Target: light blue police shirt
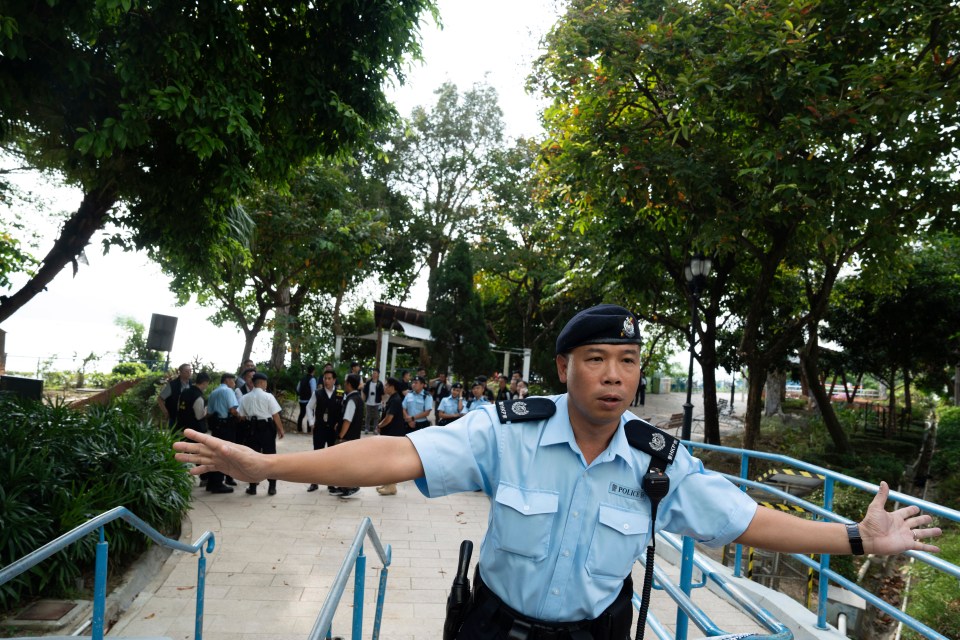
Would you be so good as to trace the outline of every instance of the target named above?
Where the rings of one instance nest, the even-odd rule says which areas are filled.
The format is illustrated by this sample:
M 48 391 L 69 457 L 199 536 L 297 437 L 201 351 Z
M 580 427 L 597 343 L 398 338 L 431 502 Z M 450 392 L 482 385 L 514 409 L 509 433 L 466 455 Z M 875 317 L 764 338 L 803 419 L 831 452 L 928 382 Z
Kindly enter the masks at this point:
M 481 546 L 479 561 L 484 582 L 509 606 L 526 615 L 545 621 L 564 622 L 596 618 L 617 596 L 636 559 L 643 555 L 650 535 L 650 504 L 641 489 L 641 481 L 651 457 L 628 444 L 622 425 L 636 416 L 626 412 L 607 449 L 588 466 L 575 440 L 564 395 L 549 397 L 558 407 L 552 419 L 501 425 L 493 404 L 471 413 L 443 429 L 428 429 L 408 434 L 421 460 L 426 475 L 415 482 L 425 496 L 434 497 L 480 489 L 492 497 L 488 529 Z M 668 471 L 670 489 L 658 508 L 657 529 L 690 536 L 710 546 L 720 546 L 740 536 L 750 523 L 758 505 L 724 477 L 706 469 L 681 446 Z
M 433 410 L 433 400 L 431 396 L 424 391 L 417 393 L 412 391 L 403 398 L 402 406 L 411 418 L 424 411 Z M 428 416 L 421 418 L 414 419 L 419 422 L 423 422 L 428 420 Z
M 467 413 L 475 411 L 480 409 L 484 407 L 490 407 L 494 405 L 484 396 L 479 397 L 481 398 L 471 398 L 469 405 L 466 410 Z
M 442 413 L 464 415 L 458 410 L 460 401 L 464 398 L 455 398 L 451 396 L 446 396 L 441 400 L 438 408 L 438 412 L 444 412 Z M 466 411 L 466 401 L 464 400 L 463 406 Z
M 220 418 L 224 419 L 228 417 L 230 408 L 236 408 L 239 404 L 234 390 L 229 387 L 226 383 L 221 383 L 210 395 L 208 399 L 208 413 L 213 414 Z

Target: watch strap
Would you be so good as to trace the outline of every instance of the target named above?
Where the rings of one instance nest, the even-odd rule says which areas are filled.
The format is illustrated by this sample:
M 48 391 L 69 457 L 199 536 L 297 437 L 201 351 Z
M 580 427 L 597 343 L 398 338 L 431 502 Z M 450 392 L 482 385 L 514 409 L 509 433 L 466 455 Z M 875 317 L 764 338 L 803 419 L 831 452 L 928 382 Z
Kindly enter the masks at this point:
M 855 523 L 845 524 L 852 555 L 865 555 L 862 539 L 860 534 L 859 525 Z

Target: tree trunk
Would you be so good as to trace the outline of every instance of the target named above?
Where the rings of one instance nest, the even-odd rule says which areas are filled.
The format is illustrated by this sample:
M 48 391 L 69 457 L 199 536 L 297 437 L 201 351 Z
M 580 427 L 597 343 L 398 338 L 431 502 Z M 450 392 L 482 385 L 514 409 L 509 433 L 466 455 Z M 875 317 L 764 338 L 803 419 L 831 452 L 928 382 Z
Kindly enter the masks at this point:
M 904 418 L 907 422 L 906 427 L 910 425 L 912 414 L 912 405 L 910 385 L 912 380 L 909 369 L 904 368 Z
M 273 370 L 280 370 L 284 368 L 287 349 L 288 326 L 290 322 L 290 285 L 283 281 L 278 287 L 274 311 L 274 327 L 273 342 L 270 365 Z
M 244 348 L 242 356 L 240 360 L 240 366 L 241 368 L 243 363 L 250 359 L 253 345 L 259 331 L 259 329 L 254 331 L 245 327 L 241 327 L 244 334 Z
M 810 391 L 815 401 L 836 449 L 841 453 L 850 454 L 854 452 L 834 410 L 833 406 L 821 380 L 818 361 L 818 335 L 814 330 L 809 340 L 800 353 L 800 363 L 808 381 Z
M 779 370 L 775 372 L 768 372 L 765 381 L 765 393 L 764 416 L 778 415 L 782 415 L 782 387 L 785 374 Z
M 918 459 L 912 470 L 912 484 L 914 488 L 913 495 L 922 497 L 925 485 L 930 476 L 930 466 L 935 450 L 936 445 L 937 425 L 936 418 L 934 415 L 927 423 Z
M 766 362 L 748 363 L 748 384 L 747 407 L 744 416 L 744 449 L 755 449 L 760 435 L 761 414 L 763 409 L 762 402 L 762 396 L 766 378 L 765 372 L 766 368 Z
M 960 365 L 955 366 L 954 391 L 954 406 L 960 406 Z
M 715 332 L 711 331 L 709 322 L 707 330 L 701 340 L 700 366 L 703 375 L 704 439 L 705 443 L 717 445 L 721 445 L 718 410 L 717 406 Z
M 106 187 L 98 191 L 86 193 L 78 209 L 64 225 L 62 231 L 36 273 L 22 288 L 10 296 L 0 296 L 0 322 L 6 320 L 44 289 L 68 263 L 72 262 L 74 266 L 74 277 L 77 272 L 76 259 L 89 243 L 94 233 L 103 227 L 109 210 L 118 202 L 114 187 Z
M 889 438 L 895 436 L 897 424 L 895 388 L 896 372 L 896 368 L 892 368 L 890 376 L 890 381 L 888 394 L 888 414 L 885 435 Z

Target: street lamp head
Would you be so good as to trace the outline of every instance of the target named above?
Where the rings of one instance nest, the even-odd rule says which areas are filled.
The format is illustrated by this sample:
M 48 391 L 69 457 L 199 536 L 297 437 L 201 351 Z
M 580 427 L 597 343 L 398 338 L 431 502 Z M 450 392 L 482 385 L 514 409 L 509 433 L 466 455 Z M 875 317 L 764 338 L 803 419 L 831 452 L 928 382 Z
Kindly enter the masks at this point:
M 689 267 L 687 267 L 691 274 L 686 276 L 688 282 L 699 276 L 707 277 L 711 271 L 712 265 L 712 259 L 699 254 L 691 259 Z

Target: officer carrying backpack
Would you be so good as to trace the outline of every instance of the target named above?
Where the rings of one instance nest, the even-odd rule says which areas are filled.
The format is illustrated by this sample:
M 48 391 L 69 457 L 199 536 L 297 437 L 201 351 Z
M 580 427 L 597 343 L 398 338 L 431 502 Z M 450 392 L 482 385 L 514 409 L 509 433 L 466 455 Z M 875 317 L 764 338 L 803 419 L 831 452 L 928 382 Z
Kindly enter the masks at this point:
M 299 382 L 297 389 L 299 400 L 307 402 L 310 400 L 312 393 L 310 382 L 311 376 L 306 375 Z

